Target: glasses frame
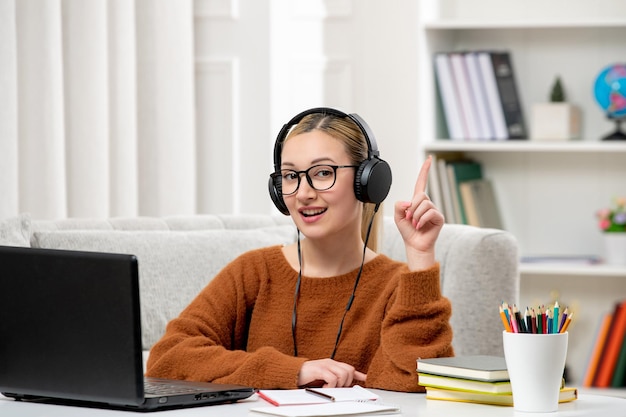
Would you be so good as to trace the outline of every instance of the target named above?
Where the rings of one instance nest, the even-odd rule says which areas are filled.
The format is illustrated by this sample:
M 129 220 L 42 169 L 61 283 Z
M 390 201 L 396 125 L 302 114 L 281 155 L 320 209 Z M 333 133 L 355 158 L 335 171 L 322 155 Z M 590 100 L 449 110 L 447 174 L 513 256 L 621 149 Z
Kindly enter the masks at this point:
M 281 194 L 287 196 L 295 194 L 299 189 L 303 173 L 306 178 L 307 182 L 311 188 L 317 191 L 326 191 L 330 189 L 335 185 L 337 177 L 337 169 L 344 168 L 358 168 L 360 165 L 343 165 L 321 164 L 316 164 L 304 170 L 299 171 L 291 169 L 284 169 L 271 173 L 270 175 L 276 184 L 280 186 Z M 334 177 L 332 183 L 329 187 L 322 189 L 318 189 L 313 185 L 313 181 L 309 174 L 309 170 L 319 167 L 328 167 L 332 168 Z M 297 176 L 297 184 L 295 190 L 289 193 L 284 193 L 282 185 L 283 171 L 289 171 L 295 173 Z

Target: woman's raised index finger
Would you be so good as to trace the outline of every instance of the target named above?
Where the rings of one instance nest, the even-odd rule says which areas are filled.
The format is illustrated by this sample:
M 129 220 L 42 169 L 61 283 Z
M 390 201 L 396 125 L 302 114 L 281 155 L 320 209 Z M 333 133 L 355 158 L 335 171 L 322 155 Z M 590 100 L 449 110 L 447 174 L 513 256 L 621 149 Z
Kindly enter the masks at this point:
M 428 175 L 432 162 L 432 157 L 430 154 L 426 159 L 421 168 L 415 185 L 414 191 L 414 195 L 421 193 L 426 191 L 428 180 Z

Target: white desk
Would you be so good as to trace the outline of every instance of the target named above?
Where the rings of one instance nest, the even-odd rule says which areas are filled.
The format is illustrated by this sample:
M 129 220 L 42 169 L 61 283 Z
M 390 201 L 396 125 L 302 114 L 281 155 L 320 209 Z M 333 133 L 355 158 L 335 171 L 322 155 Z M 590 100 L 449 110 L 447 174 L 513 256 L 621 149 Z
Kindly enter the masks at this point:
M 505 407 L 432 400 L 426 400 L 425 394 L 410 394 L 375 390 L 385 402 L 395 404 L 400 407 L 402 416 L 411 417 L 440 417 L 459 416 L 502 417 L 509 416 L 526 417 L 543 415 L 537 414 L 515 412 L 512 407 Z M 107 410 L 87 408 L 20 402 L 5 398 L 0 395 L 0 417 L 100 417 L 110 417 L 147 415 L 142 413 Z M 608 416 L 615 417 L 626 416 L 626 399 L 607 396 L 582 394 L 576 401 L 560 404 L 558 412 L 545 414 L 550 417 L 573 416 Z M 148 414 L 157 417 L 183 416 L 192 417 L 236 417 L 263 416 L 256 413 L 249 413 L 249 408 L 269 405 L 264 401 L 255 396 L 248 400 L 235 404 L 228 404 L 159 412 Z

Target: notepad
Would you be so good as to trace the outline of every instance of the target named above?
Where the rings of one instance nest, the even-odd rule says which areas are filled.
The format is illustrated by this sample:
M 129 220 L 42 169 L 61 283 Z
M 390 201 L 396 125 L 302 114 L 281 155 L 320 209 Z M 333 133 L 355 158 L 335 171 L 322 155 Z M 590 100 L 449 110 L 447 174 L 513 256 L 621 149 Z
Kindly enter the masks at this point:
M 493 382 L 496 381 L 505 381 L 509 380 L 508 372 L 504 357 L 485 355 L 469 355 L 467 356 L 447 357 L 423 359 L 417 359 L 417 370 L 418 372 L 451 377 L 471 379 Z
M 332 388 L 316 388 L 309 391 L 305 389 L 283 390 L 258 390 L 259 396 L 275 406 L 305 405 L 312 404 L 322 404 L 326 403 L 351 401 L 355 402 L 372 401 L 379 399 L 378 395 L 360 386 L 356 385 L 352 387 Z
M 273 407 L 275 406 L 253 408 L 249 411 L 257 413 L 286 417 L 312 417 L 364 415 L 373 414 L 379 415 L 384 414 L 395 414 L 400 412 L 398 406 L 381 404 L 374 402 L 365 402 L 345 401 L 343 402 L 331 402 L 323 404 L 305 405 L 295 405 L 280 407 Z

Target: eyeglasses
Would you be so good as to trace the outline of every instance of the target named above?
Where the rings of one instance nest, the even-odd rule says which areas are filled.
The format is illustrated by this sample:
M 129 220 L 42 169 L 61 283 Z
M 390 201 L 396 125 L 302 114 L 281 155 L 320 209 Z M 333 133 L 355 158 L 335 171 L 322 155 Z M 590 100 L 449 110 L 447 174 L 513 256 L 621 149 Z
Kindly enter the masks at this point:
M 340 168 L 357 168 L 359 165 L 315 165 L 310 167 L 306 170 L 300 171 L 285 169 L 269 174 L 275 182 L 277 187 L 280 188 L 283 195 L 289 195 L 293 194 L 299 189 L 301 178 L 301 174 L 305 175 L 308 183 L 312 188 L 318 191 L 324 191 L 330 189 L 336 183 L 336 171 Z

